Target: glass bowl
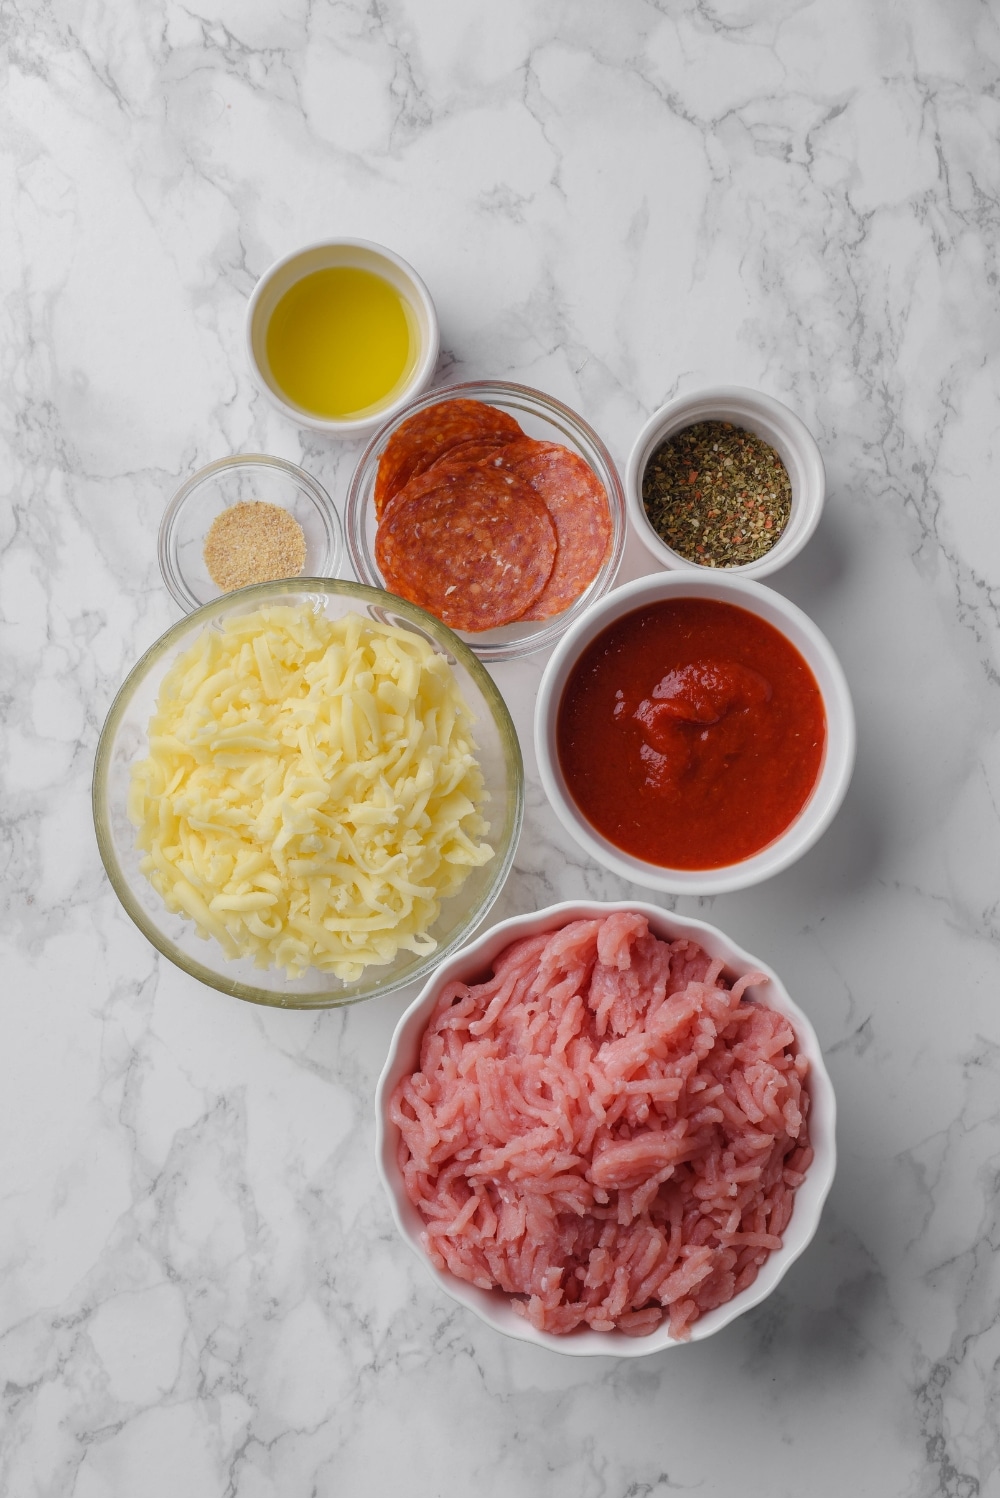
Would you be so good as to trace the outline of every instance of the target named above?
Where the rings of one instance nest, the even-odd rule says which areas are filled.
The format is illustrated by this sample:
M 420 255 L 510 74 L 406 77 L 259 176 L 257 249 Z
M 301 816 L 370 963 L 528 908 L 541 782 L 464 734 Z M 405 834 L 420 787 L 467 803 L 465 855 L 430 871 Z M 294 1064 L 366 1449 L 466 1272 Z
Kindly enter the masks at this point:
M 158 553 L 161 573 L 168 590 L 180 608 L 187 613 L 224 596 L 210 576 L 203 557 L 204 541 L 215 517 L 225 509 L 240 502 L 263 501 L 287 510 L 302 527 L 307 548 L 302 577 L 330 577 L 338 575 L 343 563 L 342 526 L 332 501 L 320 484 L 300 467 L 280 458 L 259 454 L 244 454 L 214 461 L 201 469 L 183 484 L 166 508 L 159 528 Z
M 446 986 L 458 979 L 469 984 L 481 982 L 496 957 L 511 943 L 554 931 L 574 921 L 601 919 L 618 910 L 644 914 L 654 935 L 665 941 L 692 940 L 714 959 L 723 959 L 729 983 L 750 972 L 763 974 L 769 983 L 747 987 L 747 995 L 787 1017 L 794 1029 L 798 1048 L 809 1060 L 809 1128 L 814 1157 L 798 1190 L 781 1248 L 771 1251 L 751 1286 L 696 1320 L 691 1327 L 691 1343 L 710 1337 L 769 1296 L 815 1235 L 836 1169 L 836 1105 L 834 1092 L 814 1028 L 771 967 L 748 953 L 715 926 L 641 902 L 625 901 L 606 903 L 583 901 L 562 903 L 500 922 L 442 963 L 398 1021 L 376 1092 L 376 1162 L 398 1231 L 441 1290 L 500 1333 L 569 1356 L 639 1357 L 679 1346 L 670 1335 L 666 1321 L 649 1334 L 634 1338 L 618 1330 L 603 1332 L 581 1328 L 565 1336 L 538 1330 L 514 1310 L 511 1297 L 499 1289 L 483 1289 L 431 1263 L 422 1241 L 425 1222 L 408 1197 L 399 1160 L 400 1131 L 390 1116 L 389 1103 L 399 1081 L 418 1068 L 422 1035 Z
M 419 608 L 378 590 L 341 580 L 311 578 L 253 586 L 211 602 L 175 624 L 146 652 L 127 677 L 110 710 L 99 741 L 93 784 L 93 811 L 100 852 L 111 883 L 130 917 L 153 945 L 181 969 L 207 985 L 255 1003 L 302 1009 L 342 1006 L 380 995 L 422 979 L 470 937 L 498 896 L 513 859 L 523 815 L 524 779 L 520 748 L 510 714 L 491 678 L 469 649 L 448 628 Z M 471 870 L 460 892 L 444 901 L 438 920 L 430 930 L 438 945 L 430 955 L 400 952 L 390 964 L 368 966 L 359 980 L 346 982 L 312 968 L 299 979 L 289 979 L 281 968 L 256 968 L 250 958 L 228 960 L 214 939 L 201 939 L 190 920 L 171 913 L 141 870 L 135 831 L 127 812 L 131 767 L 147 754 L 147 732 L 161 683 L 175 660 L 205 631 L 218 630 L 227 618 L 267 605 L 292 605 L 308 603 L 334 620 L 352 612 L 415 633 L 448 661 L 469 709 L 488 801 L 483 809 L 495 855 L 486 865 Z
M 495 662 L 522 657 L 551 646 L 573 622 L 610 589 L 621 563 L 626 536 L 626 511 L 624 493 L 617 470 L 603 442 L 584 420 L 556 399 L 529 387 L 501 381 L 477 381 L 433 390 L 411 403 L 378 431 L 362 456 L 351 482 L 346 509 L 347 547 L 357 577 L 374 586 L 385 587 L 375 557 L 376 526 L 373 495 L 379 460 L 391 435 L 414 413 L 449 399 L 461 398 L 481 401 L 512 415 L 529 437 L 562 444 L 582 458 L 596 474 L 605 491 L 612 524 L 610 552 L 593 580 L 571 606 L 557 616 L 541 621 L 518 621 L 489 631 L 460 634 L 481 660 Z

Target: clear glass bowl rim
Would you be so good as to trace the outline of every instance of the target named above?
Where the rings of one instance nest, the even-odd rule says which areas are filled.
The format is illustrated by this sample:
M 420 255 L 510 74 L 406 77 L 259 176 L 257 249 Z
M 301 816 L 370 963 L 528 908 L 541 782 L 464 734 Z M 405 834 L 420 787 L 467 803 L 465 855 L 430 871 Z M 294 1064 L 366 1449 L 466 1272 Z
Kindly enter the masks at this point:
M 99 851 L 111 885 L 127 914 L 145 937 L 165 957 L 190 976 L 215 989 L 253 1003 L 285 1009 L 328 1009 L 354 1004 L 423 981 L 445 959 L 468 942 L 500 894 L 514 859 L 523 820 L 525 797 L 523 760 L 519 741 L 508 707 L 490 675 L 468 646 L 444 624 L 417 606 L 379 589 L 344 580 L 315 577 L 253 585 L 209 602 L 176 622 L 147 649 L 131 669 L 112 702 L 99 737 L 92 784 L 92 810 Z M 108 785 L 112 749 L 119 728 L 132 699 L 148 673 L 173 647 L 178 638 L 202 622 L 207 626 L 219 609 L 244 604 L 249 608 L 270 598 L 317 591 L 351 598 L 408 618 L 462 664 L 474 679 L 487 704 L 501 742 L 507 778 L 508 808 L 505 824 L 496 843 L 495 868 L 478 909 L 456 931 L 452 939 L 425 956 L 414 956 L 413 963 L 387 981 L 376 965 L 371 967 L 372 980 L 368 987 L 348 995 L 336 991 L 282 994 L 278 989 L 265 990 L 225 976 L 223 971 L 202 963 L 176 946 L 157 926 L 133 896 L 128 879 L 119 862 L 110 828 Z
M 356 576 L 375 587 L 382 586 L 365 538 L 366 508 L 363 498 L 377 463 L 378 453 L 386 438 L 408 418 L 423 409 L 450 399 L 508 400 L 535 408 L 535 415 L 567 427 L 584 449 L 593 450 L 598 476 L 606 491 L 612 523 L 612 549 L 596 578 L 570 607 L 542 624 L 533 634 L 515 640 L 475 643 L 465 642 L 482 661 L 494 662 L 519 659 L 551 647 L 580 614 L 610 590 L 621 565 L 627 538 L 627 504 L 621 476 L 604 442 L 585 419 L 561 401 L 533 387 L 502 380 L 477 380 L 430 389 L 380 426 L 361 455 L 350 484 L 345 511 L 345 528 L 348 553 Z

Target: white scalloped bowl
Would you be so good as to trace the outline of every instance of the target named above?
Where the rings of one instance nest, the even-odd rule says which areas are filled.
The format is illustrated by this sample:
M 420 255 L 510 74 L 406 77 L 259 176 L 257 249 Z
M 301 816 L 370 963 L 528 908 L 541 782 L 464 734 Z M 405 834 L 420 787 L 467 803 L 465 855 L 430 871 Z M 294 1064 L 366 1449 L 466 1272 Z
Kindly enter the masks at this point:
M 836 1170 L 836 1099 L 813 1026 L 770 966 L 747 953 L 716 927 L 639 902 L 564 902 L 501 922 L 443 962 L 398 1022 L 376 1092 L 376 1162 L 397 1228 L 437 1286 L 499 1333 L 567 1355 L 631 1358 L 656 1353 L 682 1344 L 668 1334 L 666 1322 L 649 1335 L 636 1338 L 617 1332 L 578 1331 L 562 1336 L 539 1331 L 514 1310 L 513 1299 L 499 1290 L 485 1291 L 433 1266 L 419 1240 L 425 1224 L 407 1196 L 398 1161 L 399 1131 L 388 1117 L 388 1102 L 398 1082 L 418 1065 L 421 1038 L 443 987 L 452 980 L 479 981 L 500 952 L 513 941 L 556 929 L 574 920 L 600 918 L 614 911 L 636 911 L 646 916 L 655 935 L 665 940 L 694 939 L 712 958 L 723 958 L 730 982 L 750 971 L 760 971 L 770 979 L 766 986 L 750 987 L 746 993 L 790 1019 L 800 1048 L 809 1059 L 810 1135 L 815 1157 L 798 1192 L 782 1248 L 770 1254 L 751 1287 L 694 1322 L 690 1342 L 698 1342 L 718 1332 L 738 1317 L 763 1302 L 813 1239 Z

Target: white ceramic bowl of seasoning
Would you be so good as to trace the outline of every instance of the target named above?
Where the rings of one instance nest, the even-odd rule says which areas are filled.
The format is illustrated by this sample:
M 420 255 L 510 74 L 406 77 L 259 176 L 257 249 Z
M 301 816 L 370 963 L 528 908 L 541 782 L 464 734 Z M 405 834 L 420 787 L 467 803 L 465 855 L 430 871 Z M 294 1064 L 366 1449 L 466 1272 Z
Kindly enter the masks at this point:
M 352 437 L 372 430 L 423 391 L 434 374 L 439 351 L 439 326 L 434 303 L 424 282 L 407 262 L 388 248 L 363 239 L 343 238 L 317 242 L 281 257 L 258 280 L 248 304 L 245 333 L 247 355 L 253 377 L 261 392 L 284 415 L 300 425 L 335 436 Z M 374 316 L 393 319 L 393 337 L 401 340 L 392 378 L 385 384 L 373 371 L 353 409 L 332 414 L 307 403 L 302 390 L 288 390 L 272 366 L 273 346 L 269 337 L 276 312 L 282 318 L 289 316 L 288 294 L 302 291 L 307 278 L 329 273 L 360 273 L 379 300 Z M 367 326 L 328 324 L 324 317 L 323 325 L 331 358 L 355 366 L 367 357 Z M 314 306 L 311 321 L 317 323 Z
M 750 887 L 776 875 L 800 859 L 829 827 L 844 798 L 853 772 L 856 741 L 854 710 L 846 678 L 832 647 L 812 620 L 800 608 L 763 584 L 716 570 L 686 570 L 656 574 L 629 582 L 595 603 L 558 643 L 545 669 L 535 702 L 535 748 L 542 786 L 561 823 L 588 855 L 609 870 L 644 887 L 679 895 L 707 896 Z M 559 752 L 559 723 L 564 694 L 582 658 L 601 637 L 628 617 L 662 603 L 688 599 L 714 601 L 738 607 L 773 628 L 800 656 L 820 693 L 825 724 L 816 777 L 797 812 L 773 840 L 744 857 L 702 868 L 656 863 L 620 847 L 594 825 L 575 798 Z M 649 693 L 663 669 L 654 662 L 650 667 Z
M 632 449 L 626 470 L 625 491 L 629 515 L 637 537 L 663 567 L 674 569 L 706 566 L 674 549 L 653 526 L 643 501 L 643 482 L 649 462 L 660 446 L 696 423 L 725 422 L 755 435 L 772 448 L 786 469 L 791 488 L 791 511 L 775 545 L 756 560 L 725 566 L 725 573 L 760 579 L 782 567 L 803 549 L 818 525 L 825 499 L 825 468 L 815 439 L 800 419 L 784 403 L 749 387 L 712 387 L 677 398 L 655 412 L 641 430 Z
M 570 1356 L 640 1357 L 680 1346 L 665 1322 L 651 1333 L 636 1338 L 617 1330 L 605 1332 L 584 1328 L 562 1335 L 539 1330 L 513 1308 L 513 1299 L 498 1288 L 484 1289 L 432 1264 L 423 1243 L 424 1219 L 409 1198 L 400 1161 L 401 1132 L 391 1116 L 390 1102 L 399 1083 L 419 1067 L 422 1037 L 444 990 L 455 980 L 476 984 L 489 975 L 492 963 L 511 943 L 555 931 L 575 921 L 602 920 L 617 910 L 645 914 L 653 934 L 665 942 L 687 939 L 698 944 L 712 959 L 723 959 L 727 984 L 750 972 L 764 974 L 768 983 L 748 988 L 746 997 L 786 1016 L 795 1030 L 797 1047 L 809 1059 L 809 1135 L 815 1156 L 796 1195 L 793 1213 L 780 1249 L 772 1250 L 751 1286 L 694 1321 L 689 1340 L 696 1343 L 717 1333 L 768 1297 L 814 1237 L 836 1170 L 836 1102 L 815 1029 L 772 968 L 746 952 L 716 926 L 641 902 L 625 900 L 611 903 L 581 901 L 561 903 L 497 923 L 442 963 L 398 1020 L 375 1095 L 376 1164 L 398 1231 L 440 1290 L 503 1335 Z
M 221 513 L 242 503 L 262 502 L 286 512 L 301 527 L 305 559 L 292 576 L 338 577 L 343 563 L 343 533 L 337 512 L 327 491 L 304 470 L 286 460 L 262 454 L 241 454 L 212 462 L 196 472 L 178 490 L 165 509 L 158 537 L 158 559 L 165 586 L 186 614 L 220 597 L 224 591 L 214 580 L 205 557 L 205 542 L 211 527 Z M 252 553 L 255 537 L 250 525 L 242 539 L 237 528 L 230 541 Z M 265 570 L 246 582 L 264 582 L 282 575 Z

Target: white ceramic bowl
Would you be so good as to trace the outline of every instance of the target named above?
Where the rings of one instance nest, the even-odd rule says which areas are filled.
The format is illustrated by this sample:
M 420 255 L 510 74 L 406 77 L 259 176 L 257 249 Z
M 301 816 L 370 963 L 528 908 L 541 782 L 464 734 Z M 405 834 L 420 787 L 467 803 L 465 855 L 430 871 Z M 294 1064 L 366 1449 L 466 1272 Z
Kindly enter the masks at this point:
M 385 421 L 424 390 L 434 373 L 439 351 L 439 328 L 435 307 L 427 288 L 412 266 L 389 249 L 366 240 L 345 238 L 319 242 L 295 251 L 277 260 L 257 282 L 247 308 L 246 339 L 248 361 L 258 387 L 276 408 L 299 425 L 335 436 L 351 437 L 368 432 Z M 295 283 L 314 272 L 335 267 L 349 267 L 372 272 L 390 283 L 403 299 L 410 319 L 415 355 L 395 389 L 383 400 L 347 419 L 324 417 L 292 401 L 277 383 L 269 364 L 266 345 L 267 329 L 278 302 Z
M 781 595 L 757 582 L 714 570 L 687 570 L 656 574 L 630 582 L 595 603 L 559 642 L 545 669 L 535 704 L 535 749 L 543 788 L 559 819 L 586 853 L 610 870 L 645 887 L 681 895 L 712 895 L 752 886 L 781 872 L 801 857 L 826 830 L 843 800 L 853 771 L 856 738 L 853 706 L 845 676 L 829 642 L 807 615 Z M 826 714 L 827 738 L 818 781 L 800 813 L 778 838 L 752 856 L 733 864 L 705 870 L 679 869 L 654 864 L 627 853 L 602 836 L 584 816 L 571 795 L 560 766 L 556 741 L 557 717 L 566 682 L 583 650 L 617 620 L 647 605 L 682 597 L 716 600 L 742 608 L 765 620 L 789 640 L 809 665 L 822 695 Z
M 727 574 L 755 578 L 766 576 L 789 562 L 805 546 L 819 522 L 825 498 L 825 469 L 817 444 L 801 420 L 783 403 L 754 389 L 739 387 L 714 387 L 680 397 L 655 412 L 638 435 L 627 465 L 625 488 L 629 516 L 639 540 L 661 565 L 671 569 L 704 567 L 673 550 L 655 530 L 647 516 L 642 497 L 642 481 L 648 461 L 663 442 L 694 423 L 724 420 L 755 434 L 777 451 L 788 472 L 792 490 L 791 515 L 776 544 L 759 560 L 724 570 Z
M 513 941 L 555 929 L 575 920 L 599 918 L 619 909 L 645 914 L 655 935 L 665 940 L 694 939 L 712 958 L 724 958 L 729 981 L 755 969 L 766 974 L 770 983 L 747 989 L 748 997 L 765 1003 L 791 1020 L 800 1049 L 810 1061 L 810 1134 L 815 1156 L 797 1196 L 781 1250 L 771 1253 L 750 1288 L 694 1322 L 690 1342 L 704 1340 L 765 1299 L 813 1238 L 835 1173 L 835 1097 L 812 1023 L 791 998 L 771 967 L 745 952 L 714 926 L 640 902 L 567 902 L 499 923 L 442 964 L 398 1022 L 376 1093 L 376 1160 L 398 1230 L 439 1287 L 500 1333 L 570 1355 L 637 1357 L 679 1345 L 664 1325 L 645 1337 L 633 1338 L 618 1332 L 577 1331 L 566 1337 L 538 1331 L 515 1311 L 506 1293 L 481 1289 L 433 1266 L 419 1241 L 424 1222 L 407 1196 L 398 1162 L 399 1132 L 387 1116 L 388 1101 L 399 1080 L 418 1067 L 421 1037 L 443 987 L 454 979 L 479 980 L 497 955 Z

